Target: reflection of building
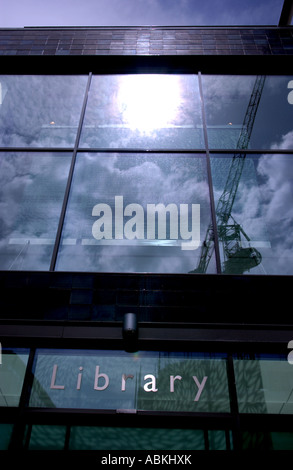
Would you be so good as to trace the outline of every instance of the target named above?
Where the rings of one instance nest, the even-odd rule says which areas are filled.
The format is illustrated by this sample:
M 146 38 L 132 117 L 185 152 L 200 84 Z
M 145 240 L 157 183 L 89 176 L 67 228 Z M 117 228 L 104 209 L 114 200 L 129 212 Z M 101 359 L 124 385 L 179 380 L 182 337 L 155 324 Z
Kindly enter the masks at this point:
M 209 449 L 280 448 L 293 448 L 293 435 L 289 426 L 292 410 L 293 368 L 287 361 L 288 342 L 293 339 L 292 323 L 288 308 L 293 267 L 292 225 L 293 78 L 289 60 L 293 52 L 292 26 L 224 28 L 26 28 L 19 30 L 0 30 L 3 71 L 0 80 L 0 157 L 1 199 L 0 210 L 1 326 L 0 341 L 3 349 L 0 382 L 9 371 L 6 352 L 25 348 L 27 364 L 23 387 L 18 406 L 2 406 L 0 446 L 6 448 L 10 431 L 9 449 L 129 449 L 122 430 L 133 436 L 132 449 L 158 449 L 162 434 L 172 450 Z M 135 313 L 138 321 L 138 352 L 125 354 L 127 337 L 121 333 L 125 313 Z M 62 397 L 55 409 L 32 407 L 31 392 L 38 389 L 31 376 L 32 369 L 45 397 Z M 192 401 L 192 407 L 173 400 L 180 393 Z M 256 104 L 255 82 L 266 76 Z M 70 366 L 61 368 L 54 355 L 64 357 Z M 111 350 L 111 362 L 104 362 L 102 351 Z M 170 351 L 174 353 L 167 367 L 164 362 Z M 196 353 L 206 361 L 199 368 Z M 86 404 L 86 386 L 92 387 Z M 77 349 L 81 351 L 75 363 L 73 359 Z M 164 390 L 173 398 L 165 401 Z M 73 394 L 66 395 L 69 383 Z M 73 407 L 69 397 L 77 397 Z M 46 370 L 46 357 L 52 361 Z

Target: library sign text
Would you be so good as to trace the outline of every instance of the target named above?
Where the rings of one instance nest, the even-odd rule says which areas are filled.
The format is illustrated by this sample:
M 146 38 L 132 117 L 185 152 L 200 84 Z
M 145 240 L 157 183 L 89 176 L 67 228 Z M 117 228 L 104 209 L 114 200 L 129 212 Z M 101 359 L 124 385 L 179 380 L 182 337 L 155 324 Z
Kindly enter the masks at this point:
M 60 354 L 38 354 L 35 368 L 33 388 L 29 406 L 50 407 L 104 409 L 127 410 L 133 412 L 138 409 L 182 411 L 229 411 L 229 397 L 227 381 L 225 360 L 200 357 L 176 353 L 169 354 L 153 353 L 131 353 L 111 354 L 104 352 L 97 355 L 93 354 L 83 355 L 76 353 L 66 356 Z
M 110 382 L 109 377 L 106 373 L 100 372 L 100 367 L 98 364 L 95 368 L 95 373 L 93 386 L 94 390 L 101 391 L 106 390 L 108 387 Z M 142 389 L 146 392 L 158 392 L 157 383 L 156 377 L 152 374 L 147 374 L 142 378 L 145 382 Z M 193 381 L 195 382 L 196 390 L 194 401 L 198 401 L 204 388 L 206 382 L 208 378 L 207 376 L 204 376 L 201 382 L 199 380 L 196 376 L 192 376 Z M 56 378 L 58 366 L 56 363 L 53 367 L 52 375 L 51 378 L 50 389 L 61 390 L 65 390 L 65 385 L 60 385 L 56 384 Z M 181 381 L 183 376 L 177 375 L 170 375 L 169 380 L 170 387 L 169 388 L 170 393 L 174 393 L 175 381 Z M 135 375 L 129 374 L 122 374 L 121 379 L 121 386 L 120 390 L 125 393 L 126 389 L 126 381 L 129 379 L 133 380 Z M 83 367 L 79 367 L 79 372 L 77 376 L 76 390 L 80 390 L 81 387 Z

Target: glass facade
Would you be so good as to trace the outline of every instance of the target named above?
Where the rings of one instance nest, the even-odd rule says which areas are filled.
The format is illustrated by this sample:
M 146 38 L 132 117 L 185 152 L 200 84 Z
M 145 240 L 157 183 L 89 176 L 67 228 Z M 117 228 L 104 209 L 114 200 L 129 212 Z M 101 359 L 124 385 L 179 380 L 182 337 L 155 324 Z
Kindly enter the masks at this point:
M 293 119 L 292 76 L 208 75 L 200 74 L 148 74 L 69 76 L 47 75 L 0 75 L 0 145 L 1 189 L 0 270 L 185 273 L 263 274 L 293 274 L 290 234 L 292 222 L 291 162 L 293 149 Z
M 239 447 L 243 450 L 287 450 L 293 448 L 293 433 L 288 429 L 280 429 L 275 423 L 276 417 L 289 416 L 293 413 L 292 392 L 293 388 L 291 363 L 285 355 L 270 354 L 170 352 L 142 351 L 130 354 L 120 350 L 58 350 L 50 349 L 25 350 L 13 349 L 3 351 L 0 369 L 0 385 L 1 395 L 0 450 L 8 449 L 17 432 L 22 448 L 30 450 L 190 450 L 232 450 Z M 16 431 L 12 410 L 20 412 L 25 425 Z M 81 410 L 94 414 L 94 420 L 91 424 L 79 421 Z M 134 417 L 133 425 L 129 419 L 123 424 L 115 422 L 115 416 Z M 273 418 L 271 424 L 262 424 L 262 418 L 269 415 Z M 165 420 L 159 423 L 154 418 L 161 414 Z M 9 421 L 5 420 L 5 410 L 10 410 Z M 254 415 L 258 417 L 257 427 L 254 420 L 249 421 Z M 49 411 L 55 413 L 46 421 Z M 168 426 L 167 415 L 173 426 Z M 68 423 L 68 411 L 72 415 Z M 144 422 L 148 415 L 152 419 Z M 207 420 L 202 427 L 203 417 Z

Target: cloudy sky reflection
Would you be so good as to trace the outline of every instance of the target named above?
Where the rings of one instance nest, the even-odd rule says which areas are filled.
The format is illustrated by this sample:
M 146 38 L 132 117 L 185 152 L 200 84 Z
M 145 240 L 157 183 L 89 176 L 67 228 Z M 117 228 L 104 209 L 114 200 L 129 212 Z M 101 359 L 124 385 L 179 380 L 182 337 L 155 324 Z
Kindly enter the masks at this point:
M 87 148 L 110 148 L 177 149 L 204 148 L 197 75 L 112 76 L 93 76 L 81 141 L 83 151 L 78 154 L 57 264 L 57 270 L 140 272 L 188 272 L 197 268 L 201 248 L 182 251 L 183 232 L 178 231 L 176 236 L 171 236 L 171 214 L 166 216 L 166 237 L 147 237 L 146 210 L 148 204 L 176 205 L 178 212 L 180 204 L 188 205 L 188 231 L 192 228 L 191 206 L 200 204 L 200 242 L 203 243 L 210 220 L 210 208 L 205 155 L 176 153 L 120 153 L 114 150 L 110 153 L 97 152 L 87 153 Z M 293 222 L 293 169 L 291 156 L 282 154 L 282 150 L 293 149 L 293 76 L 266 76 L 259 104 L 255 110 L 254 123 L 247 149 L 262 149 L 262 155 L 247 153 L 231 214 L 250 240 L 243 240 L 243 246 L 253 246 L 263 255 L 261 264 L 248 272 L 255 274 L 293 274 L 293 263 L 291 233 Z M 0 212 L 1 216 L 0 267 L 4 269 L 48 269 L 56 233 L 72 153 L 24 152 L 1 153 L 0 183 Z M 87 77 L 5 77 L 1 78 L 0 130 L 0 145 L 5 146 L 58 146 L 61 147 L 74 144 Z M 202 75 L 209 145 L 215 149 L 235 149 L 244 122 L 256 76 L 208 76 Z M 140 221 L 139 210 L 143 211 L 144 239 L 134 236 L 115 237 L 115 196 L 123 198 L 124 209 L 130 204 L 137 204 L 141 209 L 131 212 L 138 217 L 135 223 L 128 213 L 123 216 L 123 231 L 127 234 L 126 223 L 137 234 Z M 224 189 L 234 151 L 226 155 L 219 153 L 212 154 L 212 172 L 215 198 L 217 203 Z M 99 204 L 107 204 L 111 213 L 113 240 L 95 238 L 92 225 L 101 215 L 93 214 L 93 208 Z M 214 273 L 214 259 L 208 268 Z M 182 223 L 178 213 L 178 227 Z
M 81 270 L 114 271 L 187 272 L 195 267 L 199 254 L 199 249 L 184 252 L 177 240 L 171 240 L 167 223 L 167 240 L 154 240 L 146 246 L 146 235 L 147 225 L 145 225 L 145 240 L 130 240 L 121 240 L 113 239 L 110 244 L 104 245 L 105 240 L 95 241 L 92 235 L 93 224 L 97 218 L 92 216 L 93 207 L 98 203 L 108 204 L 112 209 L 112 217 L 114 223 L 114 196 L 124 195 L 124 206 L 134 203 L 140 204 L 146 213 L 147 204 L 162 204 L 166 206 L 171 203 L 186 204 L 200 204 L 200 221 L 201 237 L 203 237 L 210 220 L 209 196 L 205 160 L 202 156 L 192 156 L 125 154 L 115 155 L 79 154 L 73 183 L 73 187 L 63 233 L 62 244 L 57 265 L 58 270 L 76 269 Z M 124 217 L 125 224 L 131 217 Z
M 252 274 L 293 274 L 293 244 L 291 235 L 293 226 L 293 161 L 289 155 L 275 154 L 277 155 L 265 154 L 259 156 L 246 154 L 245 162 L 234 203 L 232 213 L 234 220 L 240 225 L 251 241 L 247 241 L 242 235 L 243 247 L 254 247 L 259 251 L 262 257 L 262 263 L 256 267 L 244 272 Z M 213 156 L 212 164 L 216 202 L 222 193 L 230 165 L 231 156 L 221 157 Z
M 48 270 L 50 262 L 68 174 L 71 155 L 51 154 L 13 153 L 1 154 L 0 170 L 0 269 L 29 269 Z
M 211 148 L 232 148 L 236 146 L 248 108 L 249 102 L 256 79 L 256 76 L 223 76 L 219 75 L 213 76 L 203 76 L 203 86 L 208 130 L 209 144 Z M 248 148 L 269 149 L 279 147 L 281 141 L 282 148 L 290 148 L 290 138 L 286 137 L 293 132 L 293 108 L 289 96 L 292 90 L 288 86 L 292 80 L 293 76 L 266 76 L 255 118 Z
M 6 147 L 36 147 L 66 147 L 74 145 L 87 80 L 87 76 L 20 76 L 0 76 L 0 145 Z

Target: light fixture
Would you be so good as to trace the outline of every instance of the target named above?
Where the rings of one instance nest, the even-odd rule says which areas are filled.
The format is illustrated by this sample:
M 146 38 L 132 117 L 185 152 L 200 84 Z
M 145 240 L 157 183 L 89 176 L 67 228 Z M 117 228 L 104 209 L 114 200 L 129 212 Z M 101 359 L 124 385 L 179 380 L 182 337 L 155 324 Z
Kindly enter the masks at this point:
M 136 352 L 137 350 L 138 329 L 137 318 L 135 313 L 126 313 L 125 315 L 124 313 L 122 332 L 123 337 L 125 345 L 124 348 L 126 352 Z

